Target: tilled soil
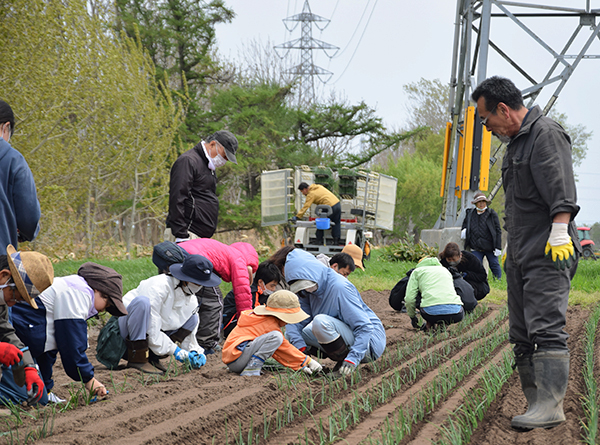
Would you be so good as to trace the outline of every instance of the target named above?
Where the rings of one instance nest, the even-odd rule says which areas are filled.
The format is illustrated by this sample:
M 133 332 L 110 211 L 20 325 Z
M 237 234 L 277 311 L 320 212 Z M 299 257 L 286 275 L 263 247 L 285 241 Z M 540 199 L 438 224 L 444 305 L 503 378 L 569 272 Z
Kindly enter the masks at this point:
M 360 381 L 338 379 L 333 381 L 329 377 L 299 378 L 291 373 L 268 371 L 261 377 L 240 377 L 228 372 L 218 355 L 210 355 L 205 366 L 189 373 L 172 364 L 174 370 L 168 378 L 148 377 L 129 369 L 110 371 L 96 361 L 94 355 L 97 331 L 90 330 L 90 347 L 88 354 L 96 368 L 96 376 L 111 392 L 105 400 L 56 414 L 45 426 L 46 434 L 35 443 L 72 444 L 208 444 L 261 443 L 266 444 L 309 443 L 381 443 L 381 427 L 396 416 L 398 408 L 408 406 L 419 393 L 439 375 L 441 368 L 466 359 L 468 353 L 506 326 L 502 307 L 490 305 L 461 332 L 454 326 L 448 329 L 448 336 L 427 334 L 413 330 L 408 316 L 392 310 L 388 304 L 389 292 L 366 291 L 362 298 L 381 318 L 387 333 L 387 354 L 373 365 L 360 365 Z M 579 442 L 583 415 L 580 398 L 584 391 L 582 372 L 583 357 L 582 338 L 589 311 L 572 306 L 568 311 L 567 326 L 571 356 L 570 382 L 564 404 L 567 421 L 554 429 L 517 432 L 510 428 L 510 418 L 525 411 L 526 405 L 516 372 L 510 376 L 471 438 L 472 444 L 570 444 Z M 485 369 L 497 365 L 510 346 L 505 339 L 489 353 L 485 361 L 477 366 L 445 397 L 397 443 L 429 444 L 441 440 L 440 430 L 450 413 L 463 404 L 466 391 L 477 386 Z M 407 378 L 399 390 L 366 409 L 368 395 L 375 393 L 380 385 L 400 376 Z M 70 382 L 57 362 L 55 394 L 68 400 L 78 387 Z M 34 437 L 44 426 L 42 421 L 25 418 L 17 433 L 22 444 L 28 433 Z M 457 347 L 456 339 L 471 334 L 496 319 L 500 320 L 496 329 Z M 426 356 L 444 353 L 443 360 L 412 375 L 417 363 Z M 425 341 L 422 347 L 399 358 L 396 351 L 420 336 Z M 352 406 L 352 399 L 366 401 L 353 413 L 339 414 L 339 407 Z M 15 441 L 17 430 L 13 428 L 12 435 L 6 436 L 8 442 Z M 323 365 L 330 368 L 334 363 L 324 358 Z M 345 421 L 348 425 L 343 431 L 336 428 Z

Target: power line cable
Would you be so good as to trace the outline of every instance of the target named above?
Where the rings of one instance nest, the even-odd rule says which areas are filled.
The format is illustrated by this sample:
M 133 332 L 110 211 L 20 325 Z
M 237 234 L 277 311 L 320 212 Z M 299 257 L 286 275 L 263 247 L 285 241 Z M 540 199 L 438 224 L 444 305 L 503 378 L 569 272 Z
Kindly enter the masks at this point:
M 368 0 L 366 4 L 360 19 L 355 28 L 352 35 L 348 41 L 348 42 L 344 48 L 333 57 L 337 58 L 342 55 L 345 51 L 350 45 L 360 26 L 365 15 L 369 5 L 371 2 L 371 0 Z
M 350 65 L 361 43 L 370 22 L 371 18 L 373 14 L 378 1 L 379 0 L 375 0 L 375 2 L 372 9 L 364 29 L 359 40 L 355 49 L 348 63 L 344 69 L 341 75 L 335 81 L 330 84 L 333 85 L 339 81 L 343 76 Z

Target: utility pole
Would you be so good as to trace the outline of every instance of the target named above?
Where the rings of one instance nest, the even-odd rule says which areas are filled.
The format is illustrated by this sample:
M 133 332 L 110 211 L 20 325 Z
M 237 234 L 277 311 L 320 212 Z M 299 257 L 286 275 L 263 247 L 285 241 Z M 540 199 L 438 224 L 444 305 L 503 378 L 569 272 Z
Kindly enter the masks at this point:
M 285 18 L 283 21 L 287 29 L 291 32 L 301 23 L 301 37 L 297 39 L 286 42 L 280 45 L 275 46 L 275 50 L 286 50 L 282 58 L 286 56 L 291 49 L 297 49 L 301 51 L 300 56 L 300 63 L 286 72 L 290 74 L 294 74 L 299 81 L 298 98 L 298 106 L 301 108 L 308 108 L 312 102 L 315 96 L 314 81 L 314 76 L 326 76 L 331 77 L 332 73 L 314 64 L 312 51 L 316 49 L 323 50 L 330 59 L 340 48 L 330 44 L 316 39 L 312 37 L 312 25 L 314 22 L 321 31 L 328 26 L 330 20 L 312 13 L 309 4 L 308 0 L 305 0 L 302 13 Z M 334 51 L 330 56 L 328 51 Z
M 458 187 L 456 179 L 461 127 L 465 121 L 465 107 L 469 104 L 471 92 L 480 82 L 493 73 L 487 72 L 489 58 L 507 64 L 507 68 L 515 71 L 514 81 L 517 86 L 524 84 L 521 89 L 527 107 L 531 107 L 544 88 L 554 88 L 543 109 L 544 114 L 548 113 L 581 61 L 600 58 L 599 54 L 588 54 L 591 44 L 600 38 L 600 24 L 597 20 L 600 15 L 600 9 L 591 9 L 589 0 L 565 0 L 551 4 L 494 0 L 457 0 L 452 65 L 451 71 L 449 111 L 451 127 L 449 139 L 451 146 L 447 169 L 442 212 L 434 229 L 452 228 L 461 225 L 465 209 L 469 207 L 476 188 L 462 189 Z M 537 51 L 520 63 L 508 51 L 515 48 L 501 48 L 500 38 L 518 33 L 520 38 L 514 41 L 538 44 Z M 535 31 L 532 24 L 543 19 L 552 30 L 552 37 L 559 35 L 564 38 L 562 47 L 553 48 L 553 44 L 547 42 Z M 505 146 L 501 144 L 490 157 L 490 167 L 503 157 Z M 488 199 L 493 199 L 502 184 L 500 179 L 489 192 Z M 490 35 L 494 25 L 503 30 L 497 34 L 499 40 L 495 42 Z

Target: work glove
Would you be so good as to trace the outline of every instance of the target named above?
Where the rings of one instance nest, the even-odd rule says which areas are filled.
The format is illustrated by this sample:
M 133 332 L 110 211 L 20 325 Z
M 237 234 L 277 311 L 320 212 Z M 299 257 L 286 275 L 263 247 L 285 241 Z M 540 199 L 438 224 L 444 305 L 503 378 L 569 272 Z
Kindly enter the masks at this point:
M 413 328 L 418 329 L 420 328 L 419 322 L 417 317 L 411 317 L 411 324 Z
M 552 223 L 552 227 L 550 235 L 545 248 L 545 255 L 552 260 L 556 269 L 565 270 L 565 268 L 570 268 L 574 259 L 574 249 L 572 240 L 568 233 L 568 224 L 564 223 Z
M 306 366 L 305 366 L 301 369 L 306 373 L 310 375 L 314 373 L 322 371 L 322 365 L 315 360 L 313 359 L 309 359 L 309 361 Z
M 177 360 L 181 362 L 185 362 L 185 360 L 188 360 L 189 356 L 190 353 L 186 350 L 182 349 L 178 346 L 177 345 L 174 355 L 176 359 Z
M 28 396 L 27 403 L 30 405 L 37 403 L 43 395 L 44 385 L 43 381 L 40 378 L 37 369 L 33 367 L 25 367 L 25 379 L 27 392 Z
M 293 216 L 291 219 L 292 222 L 296 222 L 298 219 L 298 217 L 297 216 Z
M 494 255 L 498 257 L 502 255 L 502 251 L 499 249 L 494 249 Z
M 23 358 L 23 353 L 17 347 L 12 344 L 5 342 L 0 342 L 0 363 L 7 367 L 18 364 Z
M 461 230 L 460 238 L 462 239 L 466 239 L 466 228 Z
M 193 369 L 198 369 L 204 365 L 206 364 L 206 357 L 204 354 L 196 352 L 197 351 L 191 351 L 188 355 L 188 357 L 190 364 Z
M 351 374 L 355 369 L 356 368 L 356 364 L 346 359 L 342 365 L 339 369 L 340 376 L 341 375 L 346 376 Z
M 174 242 L 179 243 L 184 242 L 190 240 L 190 238 L 188 237 L 186 238 L 176 238 L 176 241 Z

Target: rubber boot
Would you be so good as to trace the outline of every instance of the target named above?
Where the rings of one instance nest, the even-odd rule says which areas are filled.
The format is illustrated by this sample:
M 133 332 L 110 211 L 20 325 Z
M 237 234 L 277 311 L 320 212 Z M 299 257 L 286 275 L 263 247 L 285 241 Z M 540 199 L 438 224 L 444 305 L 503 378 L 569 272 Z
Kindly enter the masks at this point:
M 528 430 L 535 428 L 553 428 L 566 420 L 563 410 L 563 403 L 568 382 L 569 366 L 569 351 L 555 350 L 553 351 L 539 351 L 534 354 L 532 359 L 533 369 L 533 383 L 537 388 L 535 399 L 533 404 L 524 415 L 517 416 L 512 419 L 511 426 L 518 429 Z
M 137 369 L 145 373 L 152 374 L 162 375 L 164 372 L 151 365 L 148 361 L 149 350 L 148 349 L 148 343 L 147 339 L 144 340 L 132 341 L 126 338 L 125 342 L 127 346 L 127 361 L 128 359 L 127 367 Z
M 516 357 L 516 363 L 522 389 L 527 401 L 527 411 L 524 415 L 529 415 L 537 399 L 537 387 L 535 383 L 535 378 L 533 370 L 532 355 L 528 354 L 529 355 L 523 355 Z
M 164 366 L 160 360 L 163 359 L 167 358 L 169 356 L 159 356 L 155 354 L 149 349 L 148 352 L 148 362 L 154 367 L 161 371 L 166 372 L 167 368 Z
M 243 376 L 260 376 L 262 367 L 265 361 L 253 354 L 250 360 L 240 375 Z
M 321 348 L 322 348 L 330 359 L 337 362 L 333 369 L 333 373 L 334 372 L 338 371 L 347 355 L 349 351 L 348 347 L 341 336 L 338 336 L 335 340 L 329 343 L 320 343 Z

